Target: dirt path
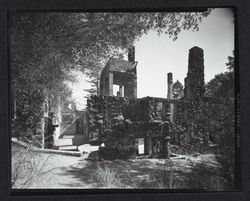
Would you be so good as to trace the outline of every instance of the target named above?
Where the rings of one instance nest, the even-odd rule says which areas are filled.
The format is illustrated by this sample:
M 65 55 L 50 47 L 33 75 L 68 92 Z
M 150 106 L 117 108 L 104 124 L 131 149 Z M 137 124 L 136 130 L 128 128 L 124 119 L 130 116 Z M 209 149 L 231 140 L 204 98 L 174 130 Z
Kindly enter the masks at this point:
M 110 179 L 120 180 L 117 188 L 180 188 L 184 189 L 189 188 L 199 188 L 216 190 L 220 190 L 225 185 L 221 183 L 221 171 L 220 166 L 215 159 L 215 155 L 202 155 L 196 158 L 187 156 L 187 159 L 173 159 L 169 161 L 166 161 L 162 159 L 138 159 L 130 160 L 100 161 L 100 162 L 85 160 L 87 154 L 80 157 L 68 156 L 56 154 L 38 153 L 33 153 L 32 157 L 35 158 L 35 168 L 39 176 L 34 177 L 28 185 L 22 187 L 26 188 L 52 189 L 63 188 L 106 188 L 110 185 L 105 182 L 112 182 L 112 180 L 103 177 L 114 177 Z M 15 184 L 16 188 L 20 188 L 31 170 L 26 169 L 23 173 L 23 177 L 20 177 Z M 13 162 L 20 160 L 20 158 L 15 150 L 13 150 Z M 101 178 L 97 178 L 98 172 L 100 173 L 101 170 Z M 103 178 L 107 181 L 102 180 Z M 165 180 L 161 178 L 166 178 Z

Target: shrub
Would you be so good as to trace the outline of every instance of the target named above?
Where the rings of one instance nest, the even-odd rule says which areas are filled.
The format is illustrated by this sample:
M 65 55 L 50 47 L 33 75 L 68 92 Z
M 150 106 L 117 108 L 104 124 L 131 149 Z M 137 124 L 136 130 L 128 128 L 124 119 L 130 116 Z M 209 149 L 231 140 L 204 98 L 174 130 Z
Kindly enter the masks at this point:
M 97 181 L 101 183 L 105 188 L 122 188 L 121 178 L 120 177 L 114 170 L 109 168 L 110 167 L 101 167 L 98 162 L 97 165 L 97 169 L 95 177 L 96 177 Z

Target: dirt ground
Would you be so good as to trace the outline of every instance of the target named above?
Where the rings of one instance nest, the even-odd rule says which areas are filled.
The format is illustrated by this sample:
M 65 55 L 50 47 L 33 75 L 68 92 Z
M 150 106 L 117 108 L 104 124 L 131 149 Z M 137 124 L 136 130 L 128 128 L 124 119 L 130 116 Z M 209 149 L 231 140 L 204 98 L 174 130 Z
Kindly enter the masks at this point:
M 200 188 L 214 191 L 223 190 L 225 185 L 223 179 L 221 177 L 221 168 L 213 154 L 205 155 L 201 155 L 197 157 L 186 156 L 186 159 L 170 159 L 172 160 L 142 158 L 127 160 L 101 161 L 92 161 L 86 160 L 87 154 L 78 157 L 55 154 L 39 153 L 32 153 L 32 156 L 27 155 L 27 158 L 34 158 L 32 167 L 36 170 L 31 171 L 30 167 L 22 168 L 23 169 L 13 185 L 13 189 L 17 188 L 48 189 L 66 189 L 73 188 L 77 189 L 102 188 L 110 188 L 106 182 L 113 182 L 112 179 L 119 180 L 119 186 L 112 186 L 115 188 L 170 188 L 175 189 Z M 20 150 L 16 147 L 12 147 L 12 175 L 14 175 L 15 168 L 20 162 Z M 104 174 L 108 177 L 111 172 L 111 176 L 116 178 L 102 178 Z M 28 177 L 29 182 L 26 182 Z M 21 153 L 23 157 L 25 154 Z M 164 180 L 161 178 L 167 178 Z

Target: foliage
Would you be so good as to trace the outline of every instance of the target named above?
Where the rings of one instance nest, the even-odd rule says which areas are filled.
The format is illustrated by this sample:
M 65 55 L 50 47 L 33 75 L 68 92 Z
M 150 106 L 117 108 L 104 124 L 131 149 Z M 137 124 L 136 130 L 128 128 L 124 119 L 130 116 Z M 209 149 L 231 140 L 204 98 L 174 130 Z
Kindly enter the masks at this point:
M 215 78 L 210 81 L 206 86 L 206 95 L 219 99 L 221 101 L 220 108 L 216 107 L 212 108 L 211 109 L 214 114 L 214 119 L 217 123 L 216 122 L 217 127 L 217 131 L 220 136 L 220 141 L 219 145 L 221 154 L 218 155 L 218 159 L 222 164 L 224 168 L 227 179 L 232 183 L 234 182 L 234 147 L 235 133 L 234 124 L 235 126 L 234 117 L 235 117 L 234 110 L 235 107 L 234 104 L 234 56 L 229 56 L 227 64 L 229 71 L 216 75 Z
M 179 99 L 183 97 L 184 95 L 183 85 L 177 80 L 173 85 L 173 98 L 175 99 Z
M 98 162 L 97 164 L 98 170 L 97 168 L 96 174 L 95 176 L 97 181 L 101 183 L 105 188 L 122 188 L 123 186 L 121 182 L 121 179 L 119 175 L 112 169 L 109 169 L 111 168 L 105 166 L 103 167 L 100 166 Z
M 228 63 L 227 61 L 226 66 L 228 66 L 229 71 L 230 70 L 234 70 L 235 66 L 234 54 L 234 50 L 233 52 L 233 56 L 228 56 Z
M 12 95 L 13 101 L 17 102 L 18 119 L 15 122 L 18 126 L 14 126 L 18 135 L 31 135 L 35 132 L 35 127 L 42 116 L 43 110 L 42 104 L 48 98 L 57 105 L 59 100 L 63 100 L 70 95 L 70 91 L 65 84 L 65 81 L 75 79 L 71 74 L 71 70 L 80 70 L 91 78 L 94 84 L 99 77 L 100 72 L 107 60 L 112 56 L 121 56 L 134 41 L 147 32 L 152 29 L 158 31 L 159 34 L 165 33 L 175 40 L 182 29 L 198 30 L 198 24 L 211 13 L 211 9 L 206 12 L 198 13 L 155 13 L 151 12 L 139 13 L 122 13 L 116 12 L 90 13 L 38 12 L 25 12 L 13 11 L 11 17 L 11 38 L 10 51 L 11 49 Z M 35 93 L 39 100 L 33 98 Z M 25 130 L 33 128 L 30 132 L 26 132 Z M 96 93 L 92 89 L 89 93 Z M 17 129 L 19 126 L 23 127 L 21 130 Z
M 90 83 L 91 87 L 90 89 L 84 89 L 85 92 L 87 92 L 87 94 L 86 98 L 88 98 L 93 95 L 98 95 L 98 90 L 97 92 L 98 88 L 98 80 L 97 78 L 93 78 L 90 80 L 86 82 Z
M 49 172 L 53 171 L 54 168 L 48 168 L 48 161 L 50 157 L 50 155 L 49 155 L 45 157 L 47 158 L 43 159 L 42 155 L 33 151 L 32 150 L 32 146 L 23 147 L 19 147 L 19 145 L 15 146 L 12 146 L 12 152 L 11 181 L 12 188 L 28 188 L 44 175 Z

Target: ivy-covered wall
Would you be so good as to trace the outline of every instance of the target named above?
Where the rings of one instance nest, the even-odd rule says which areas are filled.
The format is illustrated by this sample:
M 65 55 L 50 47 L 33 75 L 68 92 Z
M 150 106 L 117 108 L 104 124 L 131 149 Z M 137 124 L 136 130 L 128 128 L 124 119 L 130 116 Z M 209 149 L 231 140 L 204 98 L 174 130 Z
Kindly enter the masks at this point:
M 220 118 L 219 114 L 216 118 L 214 111 L 218 110 L 221 104 L 211 99 L 204 98 L 197 100 L 189 100 L 184 98 L 177 100 L 170 100 L 162 98 L 147 97 L 139 99 L 110 96 L 92 96 L 88 101 L 89 135 L 90 142 L 99 144 L 104 143 L 106 148 L 113 149 L 120 147 L 127 150 L 135 145 L 135 138 L 144 138 L 145 146 L 149 143 L 152 148 L 152 154 L 163 153 L 163 140 L 165 136 L 171 136 L 171 143 L 183 146 L 190 144 L 200 147 L 208 145 L 209 139 L 213 138 L 214 142 L 218 142 L 218 121 L 215 121 Z M 171 121 L 170 117 L 170 103 L 174 108 Z
M 150 143 L 150 152 L 155 155 L 163 152 L 163 137 L 169 135 L 169 111 L 170 103 L 167 99 L 161 98 L 146 97 L 140 99 L 123 97 L 107 96 L 92 96 L 88 101 L 87 105 L 88 107 L 88 116 L 89 136 L 90 142 L 98 144 L 105 143 L 105 148 L 108 149 L 109 156 L 113 154 L 109 152 L 114 150 L 116 156 L 119 155 L 119 158 L 130 155 L 136 150 L 136 139 L 140 138 L 144 138 L 145 146 Z M 104 152 L 107 153 L 107 150 Z
M 88 105 L 89 128 L 89 136 L 90 140 L 102 142 L 107 136 L 107 133 L 111 132 L 115 125 L 126 121 L 129 125 L 132 134 L 138 137 L 144 137 L 145 133 L 148 133 L 148 135 L 157 135 L 158 129 L 154 129 L 155 125 L 162 124 L 166 124 L 168 120 L 167 119 L 169 105 L 169 101 L 167 99 L 147 97 L 139 99 L 122 97 L 106 96 L 93 96 L 88 100 L 87 107 Z

